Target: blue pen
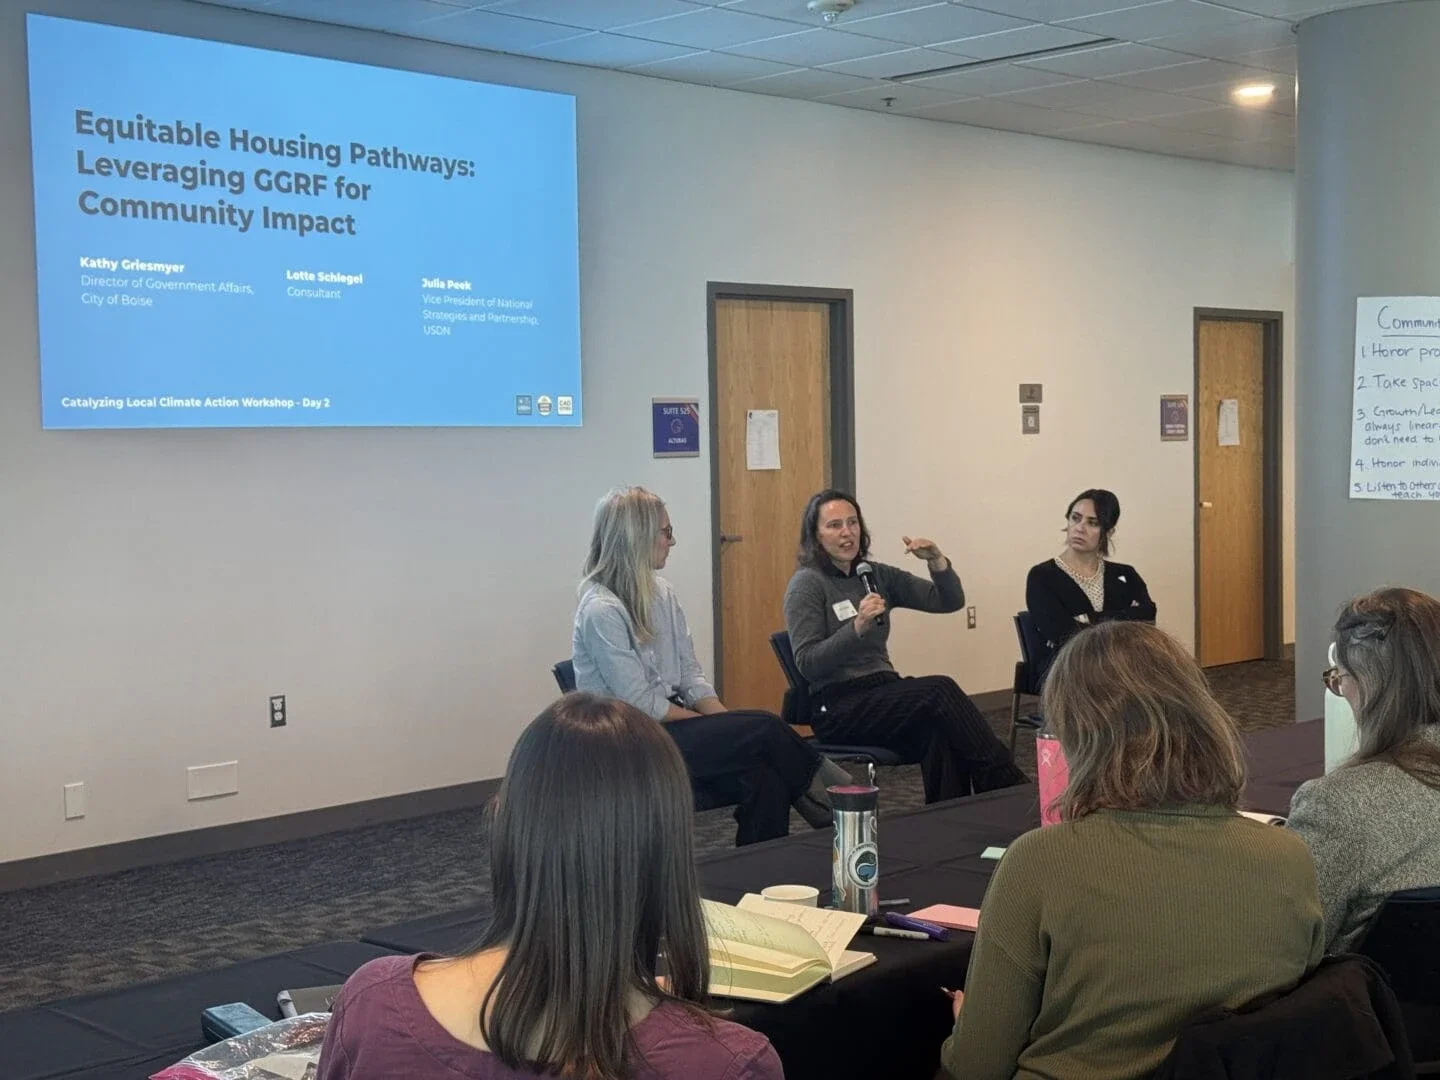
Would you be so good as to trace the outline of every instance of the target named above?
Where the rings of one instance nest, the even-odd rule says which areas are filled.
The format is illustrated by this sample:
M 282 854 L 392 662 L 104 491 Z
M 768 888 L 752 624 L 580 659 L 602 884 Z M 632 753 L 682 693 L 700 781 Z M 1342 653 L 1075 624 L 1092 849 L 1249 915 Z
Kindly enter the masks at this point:
M 882 917 L 886 924 L 898 928 L 924 933 L 932 939 L 939 941 L 948 941 L 949 932 L 947 928 L 934 923 L 893 912 L 885 912 Z

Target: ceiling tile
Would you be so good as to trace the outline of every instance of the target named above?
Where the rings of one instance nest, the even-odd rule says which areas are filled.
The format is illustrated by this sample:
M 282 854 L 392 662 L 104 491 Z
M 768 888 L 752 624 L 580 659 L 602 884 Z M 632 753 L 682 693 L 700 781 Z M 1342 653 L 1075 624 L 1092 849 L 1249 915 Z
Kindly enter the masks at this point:
M 1289 138 L 1293 136 L 1294 126 L 1293 118 L 1281 114 L 1239 109 L 1234 106 L 1153 118 L 1152 123 L 1163 127 L 1205 132 L 1214 135 L 1235 139 L 1260 139 Z
M 458 12 L 443 18 L 430 19 L 418 24 L 415 29 L 427 39 L 490 50 L 520 52 L 582 33 L 572 28 L 480 10 Z
M 697 6 L 682 0 L 605 0 L 601 3 L 572 0 L 500 0 L 488 5 L 486 10 L 588 29 L 602 30 L 638 22 L 693 12 Z
M 671 60 L 636 65 L 632 70 L 638 74 L 718 86 L 727 85 L 793 70 L 792 66 L 724 53 L 710 51 L 693 53 Z
M 437 0 L 359 0 L 340 6 L 329 0 L 284 0 L 280 3 L 256 7 L 265 12 L 303 19 L 378 30 L 396 30 L 410 27 L 430 19 L 457 15 L 464 10 Z M 545 32 L 550 39 L 579 32 L 571 29 L 557 34 L 552 26 Z
M 893 43 L 832 29 L 813 29 L 736 45 L 726 50 L 742 55 L 800 66 L 814 67 L 896 51 Z
M 1100 39 L 1096 35 L 1062 27 L 1035 25 L 961 40 L 952 44 L 966 55 L 985 60 L 1015 56 L 1022 54 L 1085 44 Z
M 1110 77 L 1112 81 L 1129 86 L 1165 91 L 1182 91 L 1195 87 L 1210 86 L 1224 82 L 1238 83 L 1266 78 L 1266 73 L 1223 61 L 1211 60 L 1192 60 L 1184 63 Z
M 955 54 L 920 48 L 910 48 L 886 52 L 865 58 L 824 65 L 826 69 L 869 78 L 889 78 L 964 63 L 966 59 Z
M 1146 0 L 952 0 L 965 5 L 1036 22 L 1053 22 L 1132 7 Z
M 1231 82 L 1203 87 L 1189 88 L 1180 92 L 1192 99 L 1233 106 L 1244 111 L 1263 111 L 1292 115 L 1295 111 L 1295 83 L 1293 77 L 1277 75 L 1273 73 L 1262 73 L 1261 78 L 1245 80 L 1250 83 L 1261 82 L 1271 82 L 1276 88 L 1271 98 L 1259 104 L 1237 104 L 1232 94 L 1237 83 Z
M 1291 45 L 1283 48 L 1240 54 L 1233 58 L 1235 62 L 1256 68 L 1293 75 L 1298 71 L 1298 46 Z
M 1049 108 L 1070 110 L 1118 120 L 1133 120 L 1191 111 L 1208 111 L 1205 103 L 1161 92 L 1127 87 L 1112 83 L 1089 81 L 1081 81 L 1007 95 L 1005 100 Z
M 1123 40 L 1139 42 L 1174 34 L 1263 21 L 1253 15 L 1195 0 L 1161 0 L 1112 12 L 1064 20 L 1063 25 Z
M 933 5 L 938 0 L 864 0 L 852 11 L 843 15 L 832 24 L 826 23 L 821 15 L 808 9 L 806 0 L 705 0 L 733 10 L 776 18 L 786 19 L 816 27 L 828 25 L 840 30 L 857 19 L 913 9 Z
M 684 46 L 677 46 L 600 32 L 593 32 L 535 48 L 529 53 L 540 58 L 599 67 L 626 67 L 693 54 L 694 50 Z
M 928 90 L 907 84 L 882 83 L 857 90 L 826 96 L 820 99 L 831 104 L 904 114 L 920 108 L 952 103 L 964 99 L 959 95 Z
M 1328 3 L 1323 0 L 1233 0 L 1233 6 L 1258 14 L 1282 18 L 1297 19 L 1314 14 L 1351 7 L 1370 5 L 1388 0 L 1334 0 Z
M 1085 78 L 1106 77 L 1185 62 L 1193 58 L 1185 55 L 1143 45 L 1122 43 L 1021 62 L 1022 66 Z
M 691 46 L 698 49 L 718 49 L 737 44 L 794 33 L 795 24 L 720 8 L 698 7 L 692 12 L 652 21 L 628 24 L 623 29 L 627 35 L 673 44 Z
M 1021 27 L 1026 24 L 1020 20 L 950 3 L 937 3 L 930 6 L 871 18 L 847 20 L 845 28 L 850 32 L 908 44 L 928 46 Z M 963 54 L 963 45 L 955 47 Z
M 1149 41 L 1152 46 L 1190 54 L 1204 58 L 1229 59 L 1248 52 L 1292 45 L 1296 42 L 1295 33 L 1289 24 L 1271 19 L 1256 19 L 1250 22 L 1224 27 L 1191 31 Z
M 734 84 L 733 89 L 768 94 L 776 94 L 789 97 L 818 98 L 860 89 L 874 84 L 870 81 L 836 72 L 813 69 L 798 69 L 790 72 Z
M 1085 126 L 1093 122 L 1093 118 L 1076 116 L 1069 113 L 991 99 L 974 99 L 949 104 L 918 109 L 908 114 L 921 118 L 942 120 L 977 126 L 1044 134 Z
M 913 80 L 914 84 L 925 88 L 954 93 L 963 96 L 991 95 L 1055 85 L 1072 81 L 1070 77 L 1011 64 L 993 64 L 977 68 Z

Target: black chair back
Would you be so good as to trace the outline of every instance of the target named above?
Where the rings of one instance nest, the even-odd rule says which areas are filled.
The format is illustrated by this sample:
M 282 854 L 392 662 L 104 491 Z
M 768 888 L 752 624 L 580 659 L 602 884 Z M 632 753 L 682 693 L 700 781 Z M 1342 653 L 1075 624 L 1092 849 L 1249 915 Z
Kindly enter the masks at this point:
M 1385 971 L 1400 1005 L 1416 1062 L 1429 1065 L 1440 1061 L 1440 886 L 1396 892 L 1388 898 L 1357 951 L 1373 960 Z
M 1019 686 L 1020 674 L 1017 668 L 1017 690 L 1022 693 L 1039 697 L 1043 684 L 1043 677 L 1053 657 L 1052 651 L 1041 635 L 1029 611 L 1020 611 L 1013 617 L 1024 669 L 1023 679 L 1024 687 Z
M 567 658 L 553 665 L 552 672 L 562 694 L 576 691 L 576 682 L 573 661 Z

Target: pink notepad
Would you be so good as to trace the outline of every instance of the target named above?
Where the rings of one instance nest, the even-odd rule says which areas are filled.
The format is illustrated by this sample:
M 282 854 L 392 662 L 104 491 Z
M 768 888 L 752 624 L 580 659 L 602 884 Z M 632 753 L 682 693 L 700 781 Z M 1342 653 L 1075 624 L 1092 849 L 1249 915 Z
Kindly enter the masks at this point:
M 908 913 L 908 917 L 934 923 L 947 928 L 973 932 L 977 931 L 980 914 L 979 909 L 943 904 L 936 904 L 918 911 Z

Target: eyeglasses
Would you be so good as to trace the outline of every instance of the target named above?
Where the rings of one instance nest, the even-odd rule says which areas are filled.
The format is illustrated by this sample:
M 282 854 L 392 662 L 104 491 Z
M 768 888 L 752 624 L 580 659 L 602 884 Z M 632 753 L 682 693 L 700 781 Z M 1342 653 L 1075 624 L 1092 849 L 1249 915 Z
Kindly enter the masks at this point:
M 1342 696 L 1343 680 L 1349 675 L 1336 665 L 1322 671 L 1322 679 L 1327 690 L 1337 696 Z
M 674 542 L 674 532 L 673 525 L 667 525 L 661 528 L 660 533 L 665 540 Z

